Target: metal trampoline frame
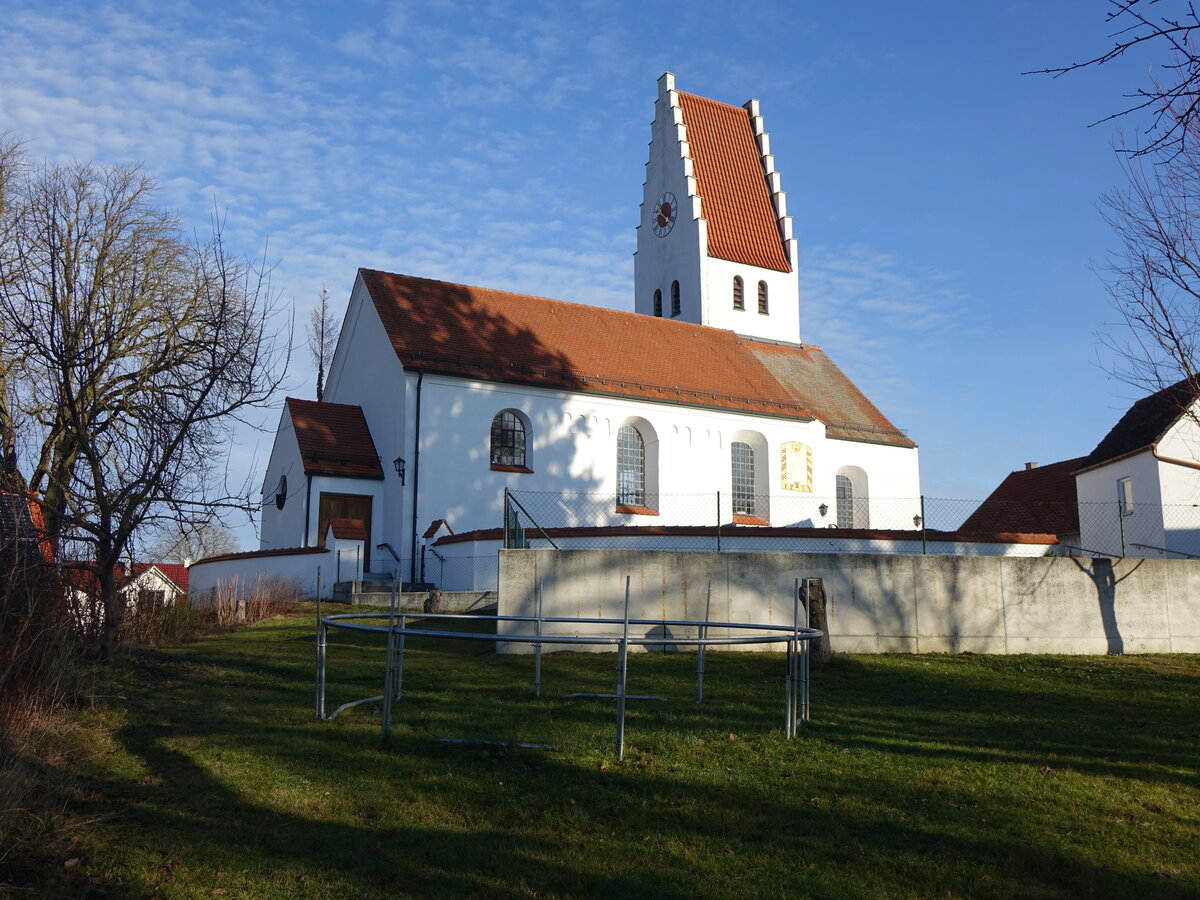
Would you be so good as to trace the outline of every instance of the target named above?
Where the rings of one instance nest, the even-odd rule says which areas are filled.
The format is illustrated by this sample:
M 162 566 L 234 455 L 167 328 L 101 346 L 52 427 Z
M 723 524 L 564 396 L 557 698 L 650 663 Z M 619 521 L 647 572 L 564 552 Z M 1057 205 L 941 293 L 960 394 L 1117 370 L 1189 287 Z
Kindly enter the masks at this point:
M 660 619 L 630 619 L 630 576 L 625 577 L 624 615 L 622 619 L 543 617 L 541 584 L 536 593 L 536 616 L 520 616 L 411 612 L 398 610 L 399 590 L 394 584 L 388 612 L 321 615 L 321 604 L 317 604 L 315 711 L 318 720 L 331 720 L 348 708 L 381 701 L 380 734 L 386 738 L 390 730 L 393 704 L 402 698 L 406 636 L 532 644 L 534 649 L 534 697 L 541 696 L 541 657 L 543 644 L 616 647 L 617 656 L 615 693 L 609 694 L 579 693 L 567 696 L 614 699 L 616 703 L 616 752 L 621 759 L 625 748 L 625 706 L 627 700 L 664 698 L 625 693 L 630 646 L 697 646 L 697 704 L 702 703 L 706 651 L 709 646 L 719 647 L 786 642 L 785 697 L 785 738 L 795 738 L 800 723 L 810 718 L 809 642 L 822 634 L 809 626 L 808 608 L 801 600 L 801 585 L 807 598 L 811 596 L 808 584 L 816 579 L 796 579 L 793 594 L 793 620 L 791 625 Z M 326 656 L 328 629 L 386 634 L 384 686 L 381 694 L 345 703 L 325 714 Z M 533 623 L 532 634 L 484 634 L 409 628 L 408 620 L 414 618 Z M 620 627 L 621 635 L 543 635 L 543 624 Z M 630 637 L 630 626 L 684 627 L 697 629 L 694 637 L 647 636 Z M 710 628 L 770 633 L 709 637 Z M 446 743 L 505 744 L 501 741 L 447 738 Z M 387 625 L 361 624 L 362 619 L 388 619 Z M 547 745 L 524 745 L 548 749 Z

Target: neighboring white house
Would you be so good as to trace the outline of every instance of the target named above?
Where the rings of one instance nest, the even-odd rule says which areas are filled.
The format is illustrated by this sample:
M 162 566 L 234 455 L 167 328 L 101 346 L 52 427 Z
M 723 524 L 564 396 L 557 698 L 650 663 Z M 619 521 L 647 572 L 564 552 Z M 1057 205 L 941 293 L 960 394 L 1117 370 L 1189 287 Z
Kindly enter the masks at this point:
M 1117 556 L 1200 556 L 1200 404 L 1195 381 L 1184 380 L 1136 402 L 1081 464 L 1076 472 L 1081 546 L 1086 552 Z
M 1088 455 L 1043 466 L 1028 463 L 1026 469 L 1011 473 L 961 527 L 960 532 L 1043 532 L 1057 535 L 1060 541 L 1059 552 L 1072 555 L 1128 557 L 1200 557 L 1200 403 L 1196 386 L 1184 380 L 1137 401 Z
M 147 603 L 157 606 L 173 605 L 187 595 L 189 578 L 187 566 L 180 564 L 166 564 L 134 563 L 127 578 L 121 582 L 119 590 L 130 607 L 140 607 Z

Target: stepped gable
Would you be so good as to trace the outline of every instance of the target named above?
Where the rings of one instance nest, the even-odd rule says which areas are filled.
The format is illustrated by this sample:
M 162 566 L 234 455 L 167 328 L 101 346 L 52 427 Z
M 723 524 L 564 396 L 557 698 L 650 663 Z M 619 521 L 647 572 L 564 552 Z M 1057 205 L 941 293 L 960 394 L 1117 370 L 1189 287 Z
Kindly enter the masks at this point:
M 374 443 L 360 406 L 287 398 L 286 402 L 306 474 L 370 478 L 383 480 L 384 475 Z
M 1079 471 L 1085 470 L 1142 450 L 1148 449 L 1164 436 L 1170 428 L 1196 400 L 1200 391 L 1193 379 L 1184 379 L 1136 402 L 1088 456 L 1081 461 Z
M 825 425 L 828 436 L 908 447 L 916 447 L 915 443 L 887 419 L 884 415 L 833 362 L 820 347 L 749 341 L 750 350 L 792 396 L 803 399 L 804 404 Z
M 1011 472 L 978 508 L 961 525 L 959 531 L 965 533 L 990 533 L 994 532 L 1076 534 L 1080 530 L 1074 473 L 1086 458 L 1081 457 Z
M 723 329 L 602 308 L 364 269 L 359 271 L 397 355 L 405 368 L 488 380 L 692 404 L 706 407 L 822 420 L 832 436 L 915 447 L 818 348 L 753 341 Z
M 767 186 L 763 163 L 747 110 L 688 93 L 678 92 L 703 217 L 707 222 L 708 253 L 713 257 L 788 273 L 791 268 L 779 229 L 778 217 Z

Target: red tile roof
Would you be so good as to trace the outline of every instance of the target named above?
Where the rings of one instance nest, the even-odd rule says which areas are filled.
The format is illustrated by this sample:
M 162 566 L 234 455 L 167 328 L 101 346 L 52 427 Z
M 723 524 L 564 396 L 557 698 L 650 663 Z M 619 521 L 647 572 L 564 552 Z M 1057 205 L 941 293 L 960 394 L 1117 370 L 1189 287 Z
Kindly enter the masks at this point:
M 287 405 L 306 474 L 343 476 L 380 479 L 384 477 L 379 458 L 363 413 L 360 406 L 286 398 Z
M 658 400 L 805 419 L 820 418 L 831 435 L 909 446 L 916 446 L 880 413 L 818 347 L 758 342 L 726 330 L 633 313 L 364 269 L 359 271 L 395 351 L 405 368 L 489 380 Z
M 1195 379 L 1184 379 L 1136 402 L 1088 456 L 1080 461 L 1079 469 L 1088 469 L 1141 450 L 1148 449 L 1165 435 L 1169 429 L 1197 399 L 1200 389 Z
M 1010 473 L 983 503 L 960 527 L 959 532 L 1028 532 L 1062 534 L 1079 533 L 1078 507 L 1074 473 L 1085 458 L 1080 457 Z
M 363 520 L 356 518 L 345 518 L 339 517 L 329 519 L 329 528 L 333 531 L 334 539 L 345 540 L 366 540 L 366 530 Z
M 134 563 L 132 569 L 132 576 L 135 578 L 152 568 L 157 568 L 162 574 L 184 593 L 188 590 L 188 568 L 182 564 L 168 563 Z
M 708 250 L 710 255 L 723 259 L 785 272 L 791 269 L 780 232 L 776 210 L 768 189 L 760 155 L 747 110 L 680 91 L 679 99 L 701 202 L 701 214 L 707 222 Z

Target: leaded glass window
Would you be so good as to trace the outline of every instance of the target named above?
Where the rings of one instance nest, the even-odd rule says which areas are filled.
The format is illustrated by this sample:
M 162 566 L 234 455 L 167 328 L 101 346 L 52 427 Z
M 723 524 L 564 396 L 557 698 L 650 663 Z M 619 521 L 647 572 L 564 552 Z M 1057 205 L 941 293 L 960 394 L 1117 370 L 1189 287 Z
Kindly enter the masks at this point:
M 633 425 L 623 425 L 618 432 L 617 463 L 617 505 L 645 507 L 646 503 L 645 447 L 641 433 Z
M 852 481 L 848 476 L 838 474 L 836 478 L 836 499 L 837 527 L 842 528 L 854 528 L 854 501 Z
M 514 412 L 505 410 L 496 415 L 491 425 L 491 463 L 495 465 L 525 467 L 526 463 L 526 436 L 524 423 Z
M 733 515 L 738 516 L 756 516 L 755 496 L 754 451 L 748 443 L 735 441 L 731 443 Z

